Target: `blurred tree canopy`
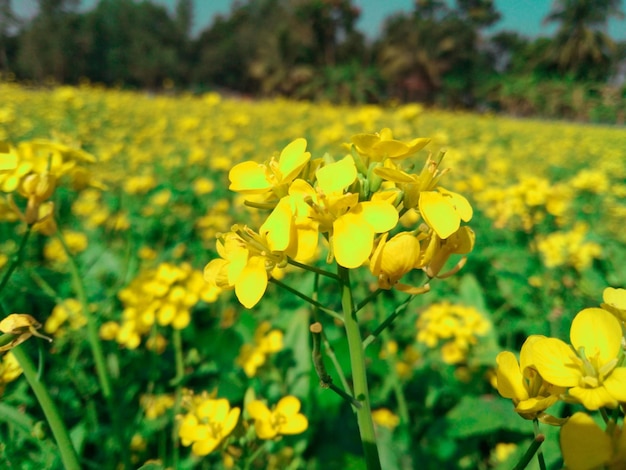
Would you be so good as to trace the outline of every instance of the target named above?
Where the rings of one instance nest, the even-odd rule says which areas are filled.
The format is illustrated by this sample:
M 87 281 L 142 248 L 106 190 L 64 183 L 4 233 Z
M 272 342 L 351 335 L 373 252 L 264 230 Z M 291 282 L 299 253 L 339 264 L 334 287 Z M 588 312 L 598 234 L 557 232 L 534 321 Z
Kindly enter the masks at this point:
M 80 0 L 38 0 L 38 13 L 29 20 L 16 17 L 10 0 L 0 0 L 0 71 L 39 84 L 50 78 L 59 83 L 76 83 L 83 79 L 111 86 L 159 89 L 165 85 L 196 91 L 217 89 L 259 96 L 286 96 L 294 98 L 346 102 L 418 101 L 453 107 L 493 106 L 503 108 L 502 93 L 524 87 L 518 84 L 548 81 L 601 84 L 623 82 L 625 44 L 616 43 L 607 33 L 607 20 L 612 17 L 623 18 L 620 0 L 556 0 L 544 22 L 557 24 L 555 37 L 530 39 L 510 31 L 486 34 L 501 18 L 493 0 L 416 0 L 413 12 L 396 14 L 386 19 L 380 36 L 371 40 L 356 28 L 361 10 L 350 0 L 242 0 L 234 2 L 228 15 L 219 16 L 197 35 L 193 36 L 194 0 L 178 0 L 173 11 L 149 1 L 101 0 L 89 11 L 80 10 Z

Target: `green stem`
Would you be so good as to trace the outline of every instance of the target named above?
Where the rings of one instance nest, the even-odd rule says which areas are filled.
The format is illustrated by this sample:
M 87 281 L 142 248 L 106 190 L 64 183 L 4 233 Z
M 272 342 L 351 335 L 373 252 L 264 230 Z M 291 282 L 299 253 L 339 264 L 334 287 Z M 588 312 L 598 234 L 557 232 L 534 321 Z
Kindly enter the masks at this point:
M 545 439 L 545 436 L 542 434 L 538 434 L 534 439 L 522 458 L 512 470 L 522 470 L 526 468 L 532 459 L 535 454 L 537 453 Z M 540 467 L 542 470 L 546 470 L 545 462 L 543 460 L 543 455 L 539 460 Z
M 298 262 L 288 257 L 288 263 L 292 265 L 311 272 L 331 278 L 340 281 L 339 277 L 335 274 L 331 272 L 312 266 Z
M 535 441 L 538 442 L 537 449 L 537 456 L 539 464 L 540 470 L 546 470 L 546 464 L 544 458 L 543 452 L 540 446 L 545 439 L 544 435 L 540 433 L 538 420 L 536 418 L 533 420 L 533 424 L 535 436 Z
M 338 265 L 338 274 L 341 280 L 342 306 L 345 328 L 347 336 L 351 363 L 354 397 L 363 405 L 356 409 L 359 430 L 364 452 L 366 466 L 367 470 L 381 470 L 370 404 L 365 363 L 364 349 L 362 343 L 360 329 L 355 312 L 350 282 L 349 270 Z
M 43 411 L 58 446 L 63 465 L 66 470 L 80 470 L 80 466 L 76 452 L 72 444 L 68 433 L 57 409 L 49 394 L 47 389 L 43 383 L 37 379 L 37 372 L 34 365 L 22 346 L 16 346 L 12 351 L 15 357 L 18 361 L 23 371 L 25 377 L 33 391 Z
M 269 440 L 263 442 L 250 456 L 246 461 L 244 468 L 244 470 L 249 470 L 254 462 L 266 449 L 266 447 L 270 441 Z
M 7 284 L 12 274 L 15 270 L 21 263 L 23 259 L 25 249 L 30 235 L 32 231 L 32 226 L 28 225 L 26 231 L 23 236 L 18 249 L 14 256 L 12 261 L 0 282 L 0 300 L 2 297 L 2 292 Z
M 334 318 L 340 321 L 343 321 L 343 316 L 333 310 L 329 309 L 319 302 L 304 294 L 291 287 L 276 279 L 270 277 L 270 282 L 271 282 L 295 295 L 300 298 L 306 301 L 315 307 L 324 312 L 330 315 Z
M 175 360 L 176 374 L 174 378 L 170 383 L 175 385 L 175 399 L 173 412 L 174 416 L 174 422 L 172 430 L 173 466 L 173 468 L 178 468 L 180 454 L 180 450 L 178 432 L 178 420 L 175 418 L 180 414 L 182 398 L 182 385 L 185 372 L 184 369 L 184 362 L 181 330 L 177 329 L 173 329 L 173 340 L 175 352 Z
M 373 300 L 378 297 L 379 294 L 383 292 L 383 289 L 379 288 L 375 290 L 375 291 L 371 293 L 357 305 L 355 309 L 355 313 L 358 313 L 359 311 Z

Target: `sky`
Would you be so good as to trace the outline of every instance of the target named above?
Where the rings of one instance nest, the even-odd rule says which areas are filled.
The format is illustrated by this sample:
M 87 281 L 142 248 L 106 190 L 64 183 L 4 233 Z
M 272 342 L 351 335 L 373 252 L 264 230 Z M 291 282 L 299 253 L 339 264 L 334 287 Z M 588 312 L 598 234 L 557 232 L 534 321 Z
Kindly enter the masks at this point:
M 501 14 L 501 20 L 492 27 L 488 32 L 497 32 L 502 30 L 515 31 L 528 37 L 551 36 L 554 32 L 555 26 L 544 26 L 542 21 L 550 10 L 553 0 L 495 0 L 496 8 Z M 352 0 L 361 10 L 361 16 L 358 25 L 358 29 L 365 33 L 367 37 L 374 38 L 378 36 L 384 19 L 391 14 L 403 11 L 411 11 L 415 0 Z M 230 10 L 234 0 L 194 0 L 195 18 L 192 32 L 197 33 L 211 24 L 215 15 L 219 14 L 226 15 Z M 36 0 L 17 0 L 13 4 L 17 13 L 23 16 L 33 16 L 36 12 Z M 609 34 L 615 39 L 621 40 L 626 39 L 626 19 L 619 20 L 613 19 L 609 25 Z M 162 4 L 173 13 L 176 0 L 151 0 L 155 3 Z M 82 7 L 87 9 L 96 4 L 98 0 L 81 0 Z

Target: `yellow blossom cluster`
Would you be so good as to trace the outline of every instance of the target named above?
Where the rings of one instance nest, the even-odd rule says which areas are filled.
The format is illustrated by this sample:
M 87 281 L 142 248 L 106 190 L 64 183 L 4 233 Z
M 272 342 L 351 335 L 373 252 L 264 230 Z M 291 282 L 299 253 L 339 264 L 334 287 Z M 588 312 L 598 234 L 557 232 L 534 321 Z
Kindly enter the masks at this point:
M 100 336 L 106 340 L 114 340 L 125 347 L 131 349 L 137 348 L 141 342 L 141 338 L 149 333 L 155 324 L 161 326 L 171 326 L 176 329 L 182 329 L 188 326 L 191 320 L 191 309 L 201 300 L 208 302 L 215 302 L 218 291 L 205 283 L 200 272 L 194 269 L 188 264 L 175 265 L 168 263 L 162 263 L 154 269 L 143 270 L 129 285 L 117 294 L 123 305 L 122 322 L 111 321 L 104 323 L 100 330 Z
M 296 139 L 262 164 L 248 161 L 235 165 L 229 172 L 230 189 L 249 197 L 249 205 L 272 210 L 257 232 L 246 226 L 234 225 L 231 231 L 219 237 L 217 247 L 219 258 L 211 261 L 205 268 L 205 277 L 210 284 L 225 290 L 233 290 L 241 303 L 249 309 L 257 304 L 265 292 L 269 280 L 276 269 L 281 269 L 291 262 L 310 263 L 318 256 L 320 239 L 326 240 L 327 261 L 352 270 L 367 263 L 382 289 L 396 289 L 415 294 L 424 292 L 424 287 L 413 287 L 399 282 L 404 275 L 415 269 L 423 269 L 429 277 L 437 277 L 451 255 L 470 253 L 474 244 L 474 232 L 460 223 L 470 221 L 473 214 L 471 206 L 463 196 L 440 186 L 440 179 L 448 171 L 440 168 L 443 153 L 434 158 L 428 157 L 420 173 L 412 173 L 405 160 L 429 144 L 429 139 L 418 138 L 405 142 L 394 139 L 390 129 L 384 128 L 379 133 L 354 135 L 347 147 L 350 152 L 338 160 L 328 156 L 313 159 L 304 138 Z M 396 227 L 401 216 L 408 210 L 418 210 L 422 223 L 410 231 L 391 233 Z
M 271 324 L 266 321 L 260 323 L 255 332 L 253 340 L 253 344 L 244 344 L 241 348 L 239 355 L 236 361 L 243 369 L 245 373 L 248 377 L 254 377 L 258 369 L 265 364 L 268 355 L 276 353 L 283 349 L 283 334 L 281 330 L 272 329 Z
M 87 320 L 81 304 L 77 299 L 70 298 L 55 306 L 50 315 L 44 324 L 44 331 L 55 336 L 63 336 L 68 330 L 75 331 L 80 329 L 87 324 Z
M 431 348 L 441 347 L 441 353 L 443 361 L 449 364 L 457 364 L 462 363 L 466 360 L 472 346 L 476 344 L 479 337 L 484 336 L 492 329 L 491 323 L 475 308 L 446 302 L 433 304 L 420 314 L 416 323 L 418 331 L 417 341 Z
M 513 353 L 506 351 L 498 354 L 497 387 L 502 396 L 512 399 L 516 412 L 526 419 L 538 419 L 550 424 L 562 425 L 561 436 L 561 447 L 567 468 L 585 470 L 606 466 L 611 469 L 623 468 L 626 463 L 626 437 L 614 420 L 608 420 L 606 432 L 602 430 L 587 413 L 579 412 L 566 419 L 557 419 L 544 411 L 559 400 L 580 404 L 588 410 L 615 409 L 626 404 L 626 368 L 624 364 L 624 334 L 623 323 L 626 310 L 626 289 L 607 288 L 604 292 L 602 308 L 585 308 L 576 315 L 571 323 L 569 344 L 560 339 L 532 334 L 521 347 L 519 362 Z
M 62 235 L 68 250 L 71 255 L 75 255 L 86 250 L 88 246 L 88 236 L 84 233 L 72 230 L 63 230 Z M 68 256 L 62 242 L 57 238 L 53 238 L 46 241 L 43 252 L 46 259 L 52 262 L 60 263 L 64 263 L 68 261 Z
M 585 241 L 588 234 L 588 226 L 583 223 L 577 223 L 571 231 L 563 231 L 551 233 L 546 235 L 538 236 L 536 240 L 536 249 L 540 253 L 545 266 L 548 268 L 563 267 L 572 267 L 581 272 L 588 268 L 594 260 L 600 258 L 602 254 L 602 249 L 601 245 L 595 242 Z

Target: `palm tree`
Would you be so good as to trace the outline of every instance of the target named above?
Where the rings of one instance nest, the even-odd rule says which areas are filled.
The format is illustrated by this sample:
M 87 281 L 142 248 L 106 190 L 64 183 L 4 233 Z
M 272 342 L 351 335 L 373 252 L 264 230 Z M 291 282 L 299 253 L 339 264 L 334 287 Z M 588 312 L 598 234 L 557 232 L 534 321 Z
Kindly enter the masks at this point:
M 615 44 L 606 32 L 609 17 L 624 18 L 621 8 L 621 0 L 555 0 L 551 11 L 545 19 L 544 23 L 556 23 L 560 24 L 551 46 L 547 52 L 546 61 L 557 69 L 561 73 L 569 73 L 578 78 L 587 78 L 596 79 L 605 78 L 610 67 L 615 49 Z

